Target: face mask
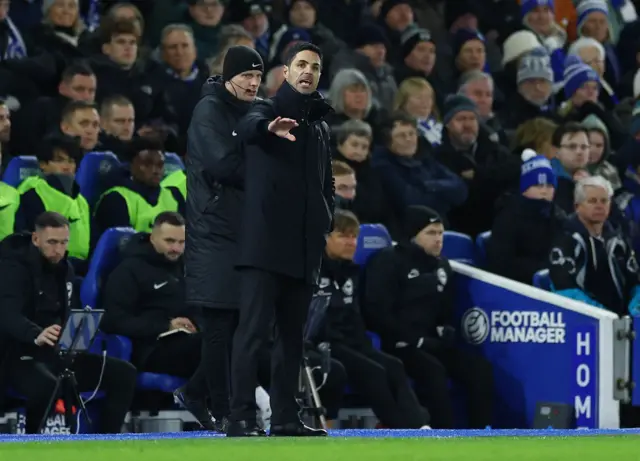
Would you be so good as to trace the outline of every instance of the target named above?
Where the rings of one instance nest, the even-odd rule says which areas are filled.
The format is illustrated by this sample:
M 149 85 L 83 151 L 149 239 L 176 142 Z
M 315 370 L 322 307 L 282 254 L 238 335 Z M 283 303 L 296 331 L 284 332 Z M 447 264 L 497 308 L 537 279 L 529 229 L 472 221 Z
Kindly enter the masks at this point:
M 353 206 L 353 200 L 351 199 L 347 199 L 337 195 L 335 195 L 335 207 L 339 209 L 347 210 L 351 210 Z

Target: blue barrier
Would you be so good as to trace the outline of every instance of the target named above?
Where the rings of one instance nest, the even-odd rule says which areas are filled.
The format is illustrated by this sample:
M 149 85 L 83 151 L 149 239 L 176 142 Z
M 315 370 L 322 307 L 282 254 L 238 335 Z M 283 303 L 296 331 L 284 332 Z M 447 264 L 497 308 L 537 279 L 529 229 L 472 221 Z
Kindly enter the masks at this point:
M 482 354 L 493 364 L 496 387 L 496 428 L 532 427 L 538 402 L 551 402 L 565 404 L 575 408 L 576 426 L 580 428 L 619 428 L 619 403 L 613 399 L 613 321 L 617 318 L 615 314 L 453 261 L 452 266 L 456 273 L 456 314 L 466 345 Z
M 636 385 L 631 392 L 633 406 L 640 406 L 640 384 L 640 317 L 635 317 L 633 320 L 633 331 L 636 333 L 632 343 L 632 349 L 631 353 L 632 357 L 632 366 L 631 368 L 632 380 Z

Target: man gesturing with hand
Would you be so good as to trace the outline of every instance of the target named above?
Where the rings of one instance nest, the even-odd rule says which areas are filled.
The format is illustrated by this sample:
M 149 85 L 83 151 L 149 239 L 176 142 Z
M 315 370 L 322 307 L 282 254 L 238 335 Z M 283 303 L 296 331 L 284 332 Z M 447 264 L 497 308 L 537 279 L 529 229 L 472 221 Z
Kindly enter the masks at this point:
M 325 235 L 330 232 L 334 205 L 334 193 L 331 165 L 329 128 L 324 119 L 332 109 L 316 90 L 322 69 L 322 52 L 310 43 L 301 42 L 292 46 L 285 57 L 285 81 L 273 98 L 256 102 L 237 127 L 238 136 L 248 143 L 245 154 L 245 203 L 239 239 L 238 269 L 241 282 L 240 317 L 232 348 L 232 381 L 231 422 L 227 436 L 258 436 L 264 434 L 256 426 L 255 397 L 259 353 L 266 345 L 274 319 L 278 331 L 273 349 L 271 387 L 270 391 L 272 410 L 271 435 L 299 436 L 326 435 L 325 431 L 311 429 L 300 422 L 295 398 L 303 350 L 303 329 L 325 244 Z

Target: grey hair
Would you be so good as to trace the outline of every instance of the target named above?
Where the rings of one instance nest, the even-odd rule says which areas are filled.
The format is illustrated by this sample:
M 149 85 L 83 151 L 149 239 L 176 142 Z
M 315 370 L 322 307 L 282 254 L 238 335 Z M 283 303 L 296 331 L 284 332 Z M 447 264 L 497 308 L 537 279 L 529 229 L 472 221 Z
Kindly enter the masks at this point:
M 335 76 L 331 83 L 328 93 L 328 97 L 334 110 L 339 114 L 344 113 L 344 91 L 348 86 L 357 85 L 361 85 L 365 87 L 368 95 L 368 103 L 365 112 L 365 116 L 367 116 L 372 108 L 373 100 L 371 87 L 363 73 L 356 69 L 349 68 L 340 70 Z
M 580 51 L 584 48 L 588 48 L 590 47 L 598 49 L 601 61 L 606 59 L 606 50 L 602 44 L 596 40 L 592 38 L 588 37 L 581 37 L 571 44 L 568 50 L 568 55 L 574 55 L 579 56 Z
M 601 176 L 591 176 L 582 179 L 577 182 L 575 186 L 574 193 L 574 203 L 577 204 L 584 202 L 586 199 L 586 187 L 597 187 L 605 189 L 609 198 L 612 198 L 614 194 L 613 188 L 611 184 L 608 180 Z
M 351 119 L 346 121 L 337 127 L 337 144 L 340 145 L 344 143 L 348 138 L 349 136 L 354 135 L 360 137 L 365 137 L 371 140 L 373 136 L 372 129 L 369 123 L 359 120 Z
M 485 80 L 489 81 L 491 88 L 494 89 L 494 82 L 493 77 L 489 74 L 485 72 L 478 70 L 472 70 L 474 71 L 467 72 L 462 75 L 459 82 L 458 94 L 465 94 L 466 86 L 474 82 L 478 81 Z
M 161 36 L 160 43 L 163 43 L 167 36 L 173 32 L 177 31 L 181 31 L 187 33 L 192 39 L 194 38 L 193 29 L 189 25 L 180 23 L 173 23 L 175 24 L 170 24 L 164 27 L 161 32 Z

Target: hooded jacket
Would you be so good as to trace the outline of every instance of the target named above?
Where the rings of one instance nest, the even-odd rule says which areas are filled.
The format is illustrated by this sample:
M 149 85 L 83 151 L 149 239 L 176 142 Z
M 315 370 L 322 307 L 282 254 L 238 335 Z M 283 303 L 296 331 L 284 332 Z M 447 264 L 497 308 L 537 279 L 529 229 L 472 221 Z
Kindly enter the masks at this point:
M 590 164 L 588 167 L 589 172 L 593 175 L 598 175 L 603 177 L 611 182 L 614 191 L 616 191 L 622 187 L 622 183 L 617 170 L 608 160 L 612 153 L 611 145 L 609 137 L 609 132 L 604 122 L 595 115 L 588 115 L 582 122 L 582 125 L 589 131 L 597 131 L 603 134 L 605 144 L 603 154 L 599 161 L 594 164 Z

